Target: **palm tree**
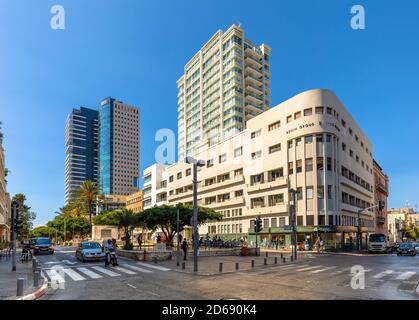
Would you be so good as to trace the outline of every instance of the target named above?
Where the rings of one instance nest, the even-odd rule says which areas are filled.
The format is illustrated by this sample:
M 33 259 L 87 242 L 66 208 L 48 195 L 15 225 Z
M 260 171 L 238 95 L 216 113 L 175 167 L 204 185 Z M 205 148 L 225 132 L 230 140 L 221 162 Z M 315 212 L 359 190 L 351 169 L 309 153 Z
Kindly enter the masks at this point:
M 89 222 L 92 229 L 92 218 L 93 212 L 92 207 L 96 200 L 96 199 L 98 193 L 98 189 L 95 183 L 91 181 L 84 181 L 81 185 L 80 190 L 79 188 L 77 200 L 81 200 L 79 201 L 84 204 L 85 207 L 87 207 L 87 211 L 89 215 Z
M 132 232 L 136 227 L 140 225 L 139 218 L 138 220 L 139 215 L 135 213 L 132 210 L 124 208 L 119 212 L 119 219 L 118 228 L 123 229 L 124 235 L 124 240 L 125 242 L 124 249 L 130 250 L 131 249 L 131 236 Z

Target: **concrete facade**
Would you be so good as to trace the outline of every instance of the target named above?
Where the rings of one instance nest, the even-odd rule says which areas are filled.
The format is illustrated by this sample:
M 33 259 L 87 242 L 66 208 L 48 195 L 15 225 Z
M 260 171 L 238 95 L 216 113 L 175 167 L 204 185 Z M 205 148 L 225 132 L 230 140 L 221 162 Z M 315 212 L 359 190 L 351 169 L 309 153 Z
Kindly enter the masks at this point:
M 220 212 L 225 216 L 222 221 L 201 226 L 199 232 L 201 236 L 207 235 L 228 238 L 253 237 L 253 224 L 256 217 L 260 215 L 264 223 L 261 238 L 268 243 L 276 242 L 285 245 L 289 244 L 289 233 L 286 226 L 290 225 L 289 212 L 290 196 L 288 192 L 289 188 L 297 189 L 297 227 L 300 241 L 313 242 L 320 232 L 327 242 L 336 246 L 352 244 L 357 228 L 357 212 L 374 205 L 374 178 L 372 153 L 373 149 L 370 141 L 333 92 L 326 90 L 308 90 L 249 120 L 245 130 L 215 145 L 200 148 L 194 158 L 206 161 L 206 165 L 198 171 L 199 186 L 198 203 Z M 192 203 L 192 187 L 191 166 L 185 163 L 178 163 L 167 168 L 168 181 L 167 186 L 169 204 Z M 373 209 L 361 212 L 363 238 L 375 231 Z
M 0 126 L 0 241 L 10 241 L 10 235 L 11 227 L 10 229 L 11 217 L 11 205 L 10 196 L 7 192 L 6 170 L 4 149 L 3 148 L 3 134 Z
M 144 191 L 142 190 L 139 191 L 126 197 L 126 208 L 136 213 L 141 212 L 144 210 L 144 201 L 143 199 L 144 195 Z
M 388 177 L 383 171 L 379 164 L 374 160 L 373 162 L 374 174 L 375 191 L 374 196 L 375 194 L 375 204 L 378 205 L 380 201 L 383 205 L 380 211 L 380 207 L 375 208 L 375 213 L 376 233 L 388 235 L 388 228 L 387 205 L 387 201 L 389 194 L 389 187 L 388 189 L 389 182 Z
M 195 154 L 197 146 L 202 142 L 210 141 L 211 143 L 221 141 L 225 138 L 243 130 L 247 120 L 261 113 L 269 108 L 270 100 L 270 55 L 271 49 L 266 45 L 257 46 L 244 37 L 244 30 L 234 24 L 226 31 L 219 30 L 194 56 L 184 67 L 184 75 L 177 81 L 178 91 L 178 157 L 181 162 L 186 156 Z
M 143 189 L 144 209 L 150 208 L 156 205 L 161 205 L 167 203 L 167 189 L 166 166 L 162 164 L 157 163 L 150 166 L 143 171 Z

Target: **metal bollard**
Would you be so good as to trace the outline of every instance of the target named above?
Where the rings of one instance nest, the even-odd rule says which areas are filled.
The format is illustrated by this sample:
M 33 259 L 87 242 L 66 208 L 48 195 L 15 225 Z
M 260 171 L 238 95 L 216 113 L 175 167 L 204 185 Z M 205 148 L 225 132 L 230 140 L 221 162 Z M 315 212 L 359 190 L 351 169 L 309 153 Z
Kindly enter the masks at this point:
M 283 259 L 283 263 L 286 263 L 286 258 L 285 257 L 281 258 Z
M 24 288 L 24 278 L 18 278 L 17 281 L 17 296 L 23 296 Z
M 186 269 L 185 268 L 185 262 L 182 262 L 182 270 Z
M 153 261 L 156 265 L 157 263 L 157 256 L 153 256 Z
M 278 259 L 276 256 L 274 259 L 274 264 L 278 264 Z
M 32 261 L 32 268 L 35 269 L 37 265 L 37 261 L 38 260 L 34 259 Z
M 264 258 L 264 265 L 267 265 L 267 258 Z
M 267 253 L 266 251 L 265 256 L 268 257 L 268 252 Z
M 293 260 L 293 256 L 290 257 L 291 262 L 293 262 L 294 258 Z
M 223 271 L 223 263 L 220 262 L 219 265 L 219 272 L 222 273 Z
M 40 275 L 38 271 L 35 271 L 33 277 L 33 285 L 34 287 L 38 287 L 39 285 Z
M 255 260 L 251 260 L 251 267 L 254 268 L 255 266 Z
M 281 253 L 280 257 L 281 255 L 281 259 L 283 259 L 283 253 Z
M 235 265 L 236 269 L 237 272 L 239 269 L 239 264 L 238 261 Z

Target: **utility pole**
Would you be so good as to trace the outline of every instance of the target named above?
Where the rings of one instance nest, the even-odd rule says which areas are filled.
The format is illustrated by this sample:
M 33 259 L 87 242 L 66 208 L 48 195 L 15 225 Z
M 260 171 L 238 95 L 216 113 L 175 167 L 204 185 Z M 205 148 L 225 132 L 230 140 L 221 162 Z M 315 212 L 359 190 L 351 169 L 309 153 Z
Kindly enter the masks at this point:
M 179 239 L 180 241 L 179 228 L 179 207 L 177 210 L 177 265 L 179 268 L 180 264 L 180 246 Z
M 295 260 L 297 259 L 297 247 L 296 249 L 297 242 L 296 223 L 295 219 L 296 215 L 296 190 L 294 189 L 290 189 L 289 191 L 292 195 L 292 199 L 293 203 L 290 207 L 289 214 L 289 218 L 292 230 L 292 255 Z
M 197 170 L 198 166 L 202 168 L 205 164 L 205 161 L 201 160 L 197 160 L 191 157 L 187 157 L 185 162 L 193 165 L 193 220 L 193 243 L 194 265 L 194 272 L 198 272 L 198 257 L 199 241 L 198 236 L 199 238 L 198 229 L 198 215 L 197 194 L 197 187 L 198 183 L 197 178 Z
M 65 245 L 66 237 L 66 217 L 64 217 L 64 243 Z
M 12 238 L 12 249 L 13 247 L 12 254 L 12 271 L 16 272 L 16 239 L 17 227 L 16 229 L 17 223 L 17 210 L 18 204 L 15 200 L 12 204 L 13 209 L 12 218 L 12 229 L 13 233 Z

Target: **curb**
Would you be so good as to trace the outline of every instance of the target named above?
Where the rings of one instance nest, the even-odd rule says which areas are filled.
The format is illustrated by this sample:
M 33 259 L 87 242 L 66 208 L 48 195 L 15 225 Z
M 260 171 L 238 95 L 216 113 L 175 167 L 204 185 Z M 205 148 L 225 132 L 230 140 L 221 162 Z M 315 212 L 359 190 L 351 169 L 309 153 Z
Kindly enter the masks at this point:
M 419 281 L 418 284 L 417 284 L 415 292 L 418 297 L 419 297 Z
M 39 298 L 44 295 L 48 287 L 48 281 L 46 277 L 44 275 L 44 283 L 39 289 L 32 293 L 16 299 L 17 300 L 35 300 Z

